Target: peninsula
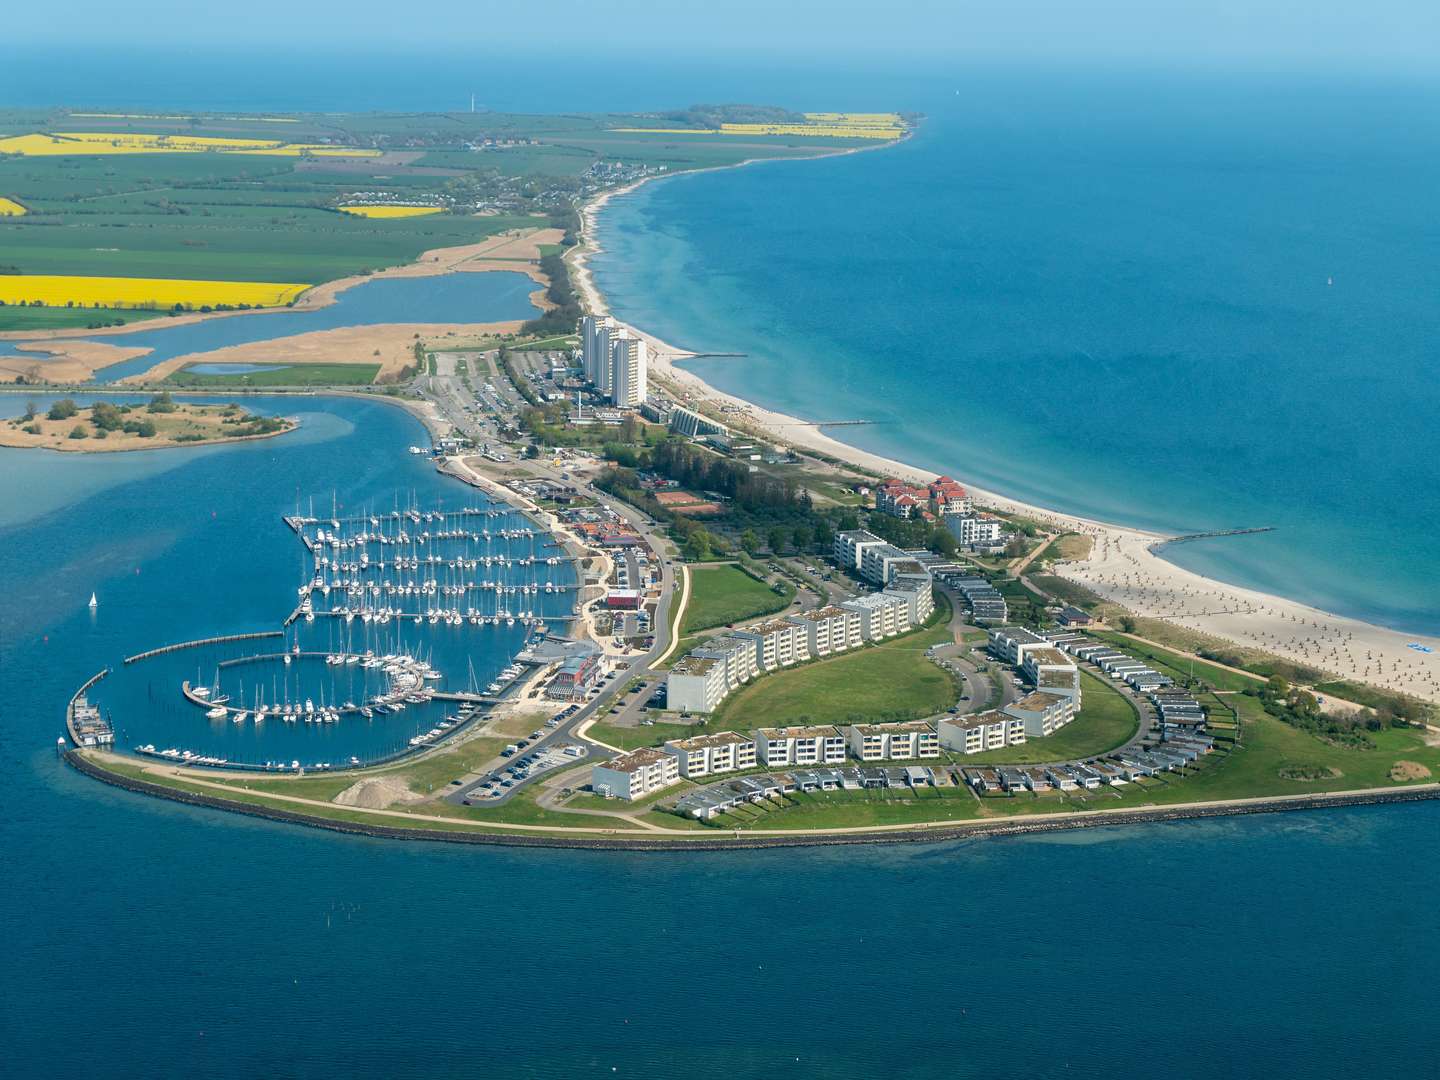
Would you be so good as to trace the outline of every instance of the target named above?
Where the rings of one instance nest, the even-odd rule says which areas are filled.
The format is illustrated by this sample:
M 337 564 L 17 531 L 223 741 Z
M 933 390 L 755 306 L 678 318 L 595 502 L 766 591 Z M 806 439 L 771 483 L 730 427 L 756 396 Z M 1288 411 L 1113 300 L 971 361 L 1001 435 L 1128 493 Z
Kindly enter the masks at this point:
M 144 403 L 99 401 L 89 406 L 80 406 L 71 398 L 61 398 L 42 411 L 31 404 L 22 415 L 0 423 L 0 447 L 37 448 L 74 452 L 110 452 L 163 448 L 267 438 L 295 429 L 296 421 L 280 417 L 251 415 L 236 403 L 205 405 L 178 403 L 163 391 Z

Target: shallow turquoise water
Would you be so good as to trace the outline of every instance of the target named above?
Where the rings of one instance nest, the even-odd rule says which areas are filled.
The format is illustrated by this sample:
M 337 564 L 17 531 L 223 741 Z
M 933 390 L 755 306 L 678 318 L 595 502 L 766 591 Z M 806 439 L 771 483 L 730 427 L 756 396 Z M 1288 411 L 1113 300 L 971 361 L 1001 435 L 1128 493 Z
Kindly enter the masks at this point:
M 1273 524 L 1278 532 L 1172 548 L 1167 557 L 1205 573 L 1396 627 L 1440 633 L 1440 489 L 1433 477 L 1440 456 L 1439 247 L 1429 196 L 1440 170 L 1435 87 L 1120 79 L 962 84 L 963 96 L 928 96 L 919 135 L 895 148 L 818 161 L 775 163 L 665 180 L 610 203 L 603 215 L 596 279 L 617 313 L 679 346 L 749 356 L 696 362 L 693 369 L 719 387 L 805 419 L 868 419 L 874 425 L 833 429 L 840 439 L 1028 500 L 1106 520 L 1181 532 Z

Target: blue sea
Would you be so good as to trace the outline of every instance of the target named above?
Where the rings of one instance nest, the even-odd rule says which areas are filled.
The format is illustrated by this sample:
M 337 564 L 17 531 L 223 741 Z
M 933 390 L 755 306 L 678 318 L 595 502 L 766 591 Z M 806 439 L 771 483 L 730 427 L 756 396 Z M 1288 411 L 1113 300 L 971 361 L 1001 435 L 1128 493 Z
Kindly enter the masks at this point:
M 1038 504 L 1114 522 L 1181 533 L 1270 525 L 1276 532 L 1189 544 L 1165 556 L 1200 572 L 1404 630 L 1440 634 L 1440 486 L 1433 481 L 1440 454 L 1440 241 L 1429 195 L 1440 173 L 1440 88 L 1247 81 L 1052 81 L 1021 88 L 1000 81 L 930 98 L 916 137 L 889 150 L 675 177 L 611 202 L 601 216 L 596 279 L 616 313 L 682 348 L 748 355 L 692 363 L 715 386 L 804 419 L 861 419 L 872 425 L 832 429 L 836 438 Z
M 940 845 L 667 855 L 467 849 L 339 837 L 150 800 L 92 783 L 55 759 L 65 699 L 94 670 L 159 641 L 264 626 L 294 598 L 296 543 L 277 517 L 311 495 L 347 504 L 473 496 L 403 451 L 425 437 L 415 420 L 378 402 L 256 398 L 255 408 L 303 412 L 300 431 L 264 442 L 133 454 L 0 453 L 0 761 L 6 770 L 0 828 L 0 1039 L 6 1076 L 409 1077 L 957 1077 L 1007 1075 L 1368 1078 L 1414 1076 L 1437 1052 L 1428 975 L 1440 960 L 1426 902 L 1440 886 L 1433 849 L 1440 804 L 1377 807 Z M 915 140 L 894 150 L 654 184 L 607 214 L 605 284 L 621 313 L 678 343 L 752 354 L 705 375 L 791 412 L 891 420 L 848 432 L 883 450 L 1070 508 L 1150 525 L 1281 524 L 1270 538 L 1208 549 L 1218 573 L 1260 575 L 1259 544 L 1276 544 L 1286 589 L 1432 626 L 1437 599 L 1415 523 L 1434 520 L 1432 394 L 1433 225 L 1424 219 L 1436 115 L 1417 88 L 1240 86 L 1233 79 L 1059 82 L 1057 75 L 924 75 L 683 70 L 606 85 L 604 108 L 760 97 L 810 108 L 921 108 L 929 117 Z M 109 104 L 124 85 L 138 106 L 438 109 L 487 74 L 473 62 L 372 65 L 357 79 L 347 58 L 280 67 L 258 92 L 243 63 L 144 63 L 112 57 L 71 69 L 65 101 Z M 0 68 L 0 95 L 19 104 L 62 100 L 42 58 Z M 587 108 L 568 79 L 517 101 L 510 108 Z M 123 699 L 135 722 L 172 723 L 137 695 Z M 475 646 L 475 664 L 502 662 L 508 641 Z M 1331 550 L 1310 538 L 1329 520 Z

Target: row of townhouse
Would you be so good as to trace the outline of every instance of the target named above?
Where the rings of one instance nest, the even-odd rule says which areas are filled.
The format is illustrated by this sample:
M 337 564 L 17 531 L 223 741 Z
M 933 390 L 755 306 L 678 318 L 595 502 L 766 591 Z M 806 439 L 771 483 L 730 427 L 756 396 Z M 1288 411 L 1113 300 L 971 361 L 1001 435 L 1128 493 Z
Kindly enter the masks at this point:
M 714 711 L 727 696 L 758 674 L 772 672 L 799 663 L 856 649 L 868 642 L 881 641 L 921 624 L 934 612 L 934 599 L 928 576 L 914 575 L 879 593 L 865 595 L 819 609 L 783 616 L 740 628 L 699 645 L 674 665 L 667 677 L 667 708 L 676 711 L 707 713 Z
M 702 820 L 707 820 L 744 804 L 761 804 L 780 801 L 784 795 L 800 792 L 897 788 L 917 788 L 931 785 L 936 781 L 933 770 L 923 767 L 885 768 L 869 766 L 837 768 L 823 768 L 754 775 L 732 779 L 687 792 L 677 803 L 677 812 Z
M 1008 605 L 1002 594 L 985 578 L 975 576 L 962 567 L 952 571 L 938 572 L 936 576 L 961 594 L 969 607 L 973 620 L 978 623 L 1005 623 L 1008 619 Z
M 939 758 L 941 748 L 940 738 L 935 728 L 923 721 L 852 726 L 846 728 L 849 747 L 855 757 L 864 762 L 894 760 Z
M 1072 631 L 1058 631 L 1046 635 L 1055 647 L 1099 668 L 1115 679 L 1123 681 L 1139 692 L 1148 693 L 1173 685 L 1173 679 L 1156 671 L 1147 663 L 1137 659 L 1109 645 Z

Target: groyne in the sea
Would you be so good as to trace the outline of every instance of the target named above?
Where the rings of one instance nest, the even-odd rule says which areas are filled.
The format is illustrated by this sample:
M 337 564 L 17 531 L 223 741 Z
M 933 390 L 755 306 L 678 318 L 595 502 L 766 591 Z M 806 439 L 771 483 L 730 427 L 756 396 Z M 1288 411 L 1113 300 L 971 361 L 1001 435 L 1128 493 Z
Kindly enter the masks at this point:
M 690 840 L 661 838 L 653 840 L 615 836 L 573 836 L 495 833 L 393 826 L 327 818 L 173 788 L 110 771 L 86 755 L 72 749 L 64 755 L 68 763 L 86 775 L 124 789 L 188 804 L 291 824 L 382 839 L 413 840 L 492 846 L 633 851 L 712 851 L 939 842 L 995 838 L 1075 830 L 1342 807 L 1407 803 L 1440 799 L 1440 784 L 1427 784 L 1391 790 L 1382 789 L 1289 796 L 1207 804 L 1082 813 L 1043 819 L 1027 818 L 968 825 L 941 823 L 897 830 L 839 834 L 799 834 L 791 836 L 747 836 L 742 833 L 719 833 Z

